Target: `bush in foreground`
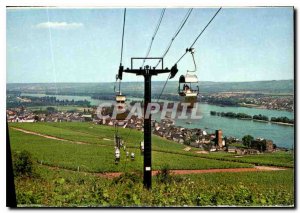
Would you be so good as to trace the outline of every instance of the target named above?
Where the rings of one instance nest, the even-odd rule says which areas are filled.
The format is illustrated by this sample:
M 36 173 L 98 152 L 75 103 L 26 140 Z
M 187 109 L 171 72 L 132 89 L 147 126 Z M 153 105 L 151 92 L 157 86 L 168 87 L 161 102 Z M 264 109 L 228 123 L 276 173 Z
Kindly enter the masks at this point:
M 27 177 L 33 176 L 34 172 L 33 163 L 34 162 L 32 157 L 30 153 L 27 151 L 23 151 L 19 152 L 13 152 L 12 154 L 13 168 L 14 176 L 16 177 L 25 176 L 29 176 Z
M 179 176 L 170 174 L 170 171 L 163 167 L 160 172 L 161 176 L 153 177 L 152 187 L 149 191 L 143 187 L 143 183 L 141 174 L 132 173 L 124 174 L 111 180 L 84 173 L 46 170 L 38 165 L 37 170 L 43 178 L 17 178 L 16 184 L 18 205 L 35 206 L 35 205 L 52 206 L 95 206 L 99 207 L 106 206 L 121 207 L 134 206 L 139 207 L 152 206 L 157 207 L 174 206 L 255 206 L 294 205 L 294 193 L 291 187 L 293 174 L 291 171 L 264 172 L 250 173 L 241 173 L 190 175 Z

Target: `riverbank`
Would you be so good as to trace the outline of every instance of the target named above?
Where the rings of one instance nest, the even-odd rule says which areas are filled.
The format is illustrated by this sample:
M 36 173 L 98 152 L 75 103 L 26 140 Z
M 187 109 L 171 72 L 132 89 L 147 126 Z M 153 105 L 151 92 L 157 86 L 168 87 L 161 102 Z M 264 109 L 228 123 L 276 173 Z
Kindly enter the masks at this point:
M 271 121 L 267 121 L 255 119 L 243 119 L 246 120 L 252 120 L 258 122 L 268 123 L 280 125 L 288 126 L 292 126 L 293 128 L 294 124 L 289 123 L 277 122 Z
M 287 123 L 279 122 L 274 122 L 270 121 L 270 123 L 275 124 L 289 126 L 294 126 L 294 124 Z
M 251 120 L 255 122 L 270 123 L 278 124 L 279 125 L 294 126 L 293 121 L 294 123 L 294 119 L 290 119 L 287 117 L 282 117 L 284 116 L 278 117 L 271 117 L 271 119 L 270 120 L 268 116 L 262 114 L 254 115 L 253 116 L 245 113 L 239 112 L 226 112 L 210 111 L 210 115 L 213 116 L 226 117 L 226 118 L 242 120 Z
M 224 105 L 220 104 L 212 103 L 206 101 L 201 103 L 212 105 L 214 105 L 220 107 L 242 107 L 247 108 L 260 109 L 267 110 L 284 111 L 293 113 L 293 110 L 285 109 L 268 109 L 266 106 L 254 104 L 247 104 L 239 103 L 235 105 Z M 198 101 L 200 102 L 202 101 Z
M 251 119 L 256 122 L 269 123 L 269 121 L 256 119 Z

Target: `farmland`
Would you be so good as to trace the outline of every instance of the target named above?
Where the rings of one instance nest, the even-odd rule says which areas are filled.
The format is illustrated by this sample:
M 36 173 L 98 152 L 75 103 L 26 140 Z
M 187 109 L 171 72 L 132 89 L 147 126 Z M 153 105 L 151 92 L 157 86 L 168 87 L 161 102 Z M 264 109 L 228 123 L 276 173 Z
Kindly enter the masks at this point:
M 10 131 L 11 135 L 11 139 L 12 149 L 18 151 L 27 150 L 33 155 L 37 162 L 42 162 L 47 165 L 56 166 L 68 169 L 77 170 L 79 166 L 81 170 L 91 172 L 103 172 L 122 171 L 126 168 L 126 171 L 142 170 L 142 158 L 137 147 L 139 143 L 137 140 L 135 144 L 131 144 L 133 148 L 127 147 L 130 151 L 136 153 L 136 157 L 135 161 L 131 161 L 125 157 L 121 158 L 120 165 L 115 165 L 114 160 L 114 141 L 107 141 L 98 139 L 100 143 L 80 144 L 74 144 L 67 142 L 57 141 L 41 137 L 20 132 L 13 129 Z M 153 164 L 154 169 L 158 169 L 163 165 L 168 163 L 171 169 L 197 169 L 220 168 L 252 167 L 250 164 L 227 162 L 220 163 L 218 160 L 201 158 L 197 156 L 186 155 L 180 149 L 176 155 L 176 147 L 170 146 L 170 150 L 167 150 L 167 145 L 157 145 L 156 151 L 153 151 Z M 71 138 L 76 139 L 76 135 L 72 135 L 71 137 L 66 137 L 63 133 L 59 138 Z M 83 142 L 82 137 L 80 132 L 78 136 Z M 87 137 L 87 142 L 93 140 Z M 97 146 L 104 144 L 108 146 Z M 125 151 L 121 153 L 125 156 Z M 172 143 L 176 145 L 180 144 Z
M 290 167 L 284 171 L 264 171 L 232 173 L 212 173 L 208 174 L 172 175 L 171 181 L 162 184 L 157 178 L 153 178 L 153 189 L 150 193 L 142 187 L 141 175 L 143 163 L 143 158 L 139 150 L 139 144 L 143 137 L 141 132 L 135 130 L 119 129 L 120 134 L 123 138 L 128 152 L 134 152 L 136 157 L 134 161 L 125 157 L 125 151 L 121 149 L 121 161 L 117 166 L 114 162 L 114 128 L 85 122 L 84 123 L 9 123 L 12 152 L 28 151 L 32 155 L 36 175 L 32 177 L 15 177 L 18 205 L 67 206 L 159 206 L 176 206 L 189 205 L 194 206 L 227 205 L 293 205 L 293 159 L 290 153 L 281 152 L 236 158 L 234 154 L 224 153 L 197 154 L 195 148 L 187 152 L 183 150 L 186 146 L 154 136 L 152 147 L 153 170 L 159 170 L 167 165 L 170 170 L 191 170 L 237 168 L 251 168 L 255 165 L 272 165 Z M 135 172 L 137 177 L 124 178 L 123 182 L 109 179 L 102 176 L 105 172 L 117 172 L 126 173 Z M 41 134 L 37 135 L 23 132 L 19 129 Z M 41 136 L 52 136 L 53 139 Z M 129 194 L 128 189 L 133 191 Z
M 99 148 L 100 151 L 105 149 L 109 150 L 110 156 L 113 161 L 113 148 L 114 144 L 113 140 L 114 134 L 114 128 L 105 126 L 94 125 L 90 123 L 78 123 L 73 123 L 15 123 L 11 123 L 9 127 L 15 127 L 56 137 L 78 142 L 84 142 L 93 145 L 104 145 L 109 146 Z M 200 154 L 195 154 L 196 149 L 192 149 L 190 153 L 182 150 L 186 147 L 185 146 L 159 137 L 154 135 L 153 138 L 152 150 L 154 150 L 154 154 L 156 153 L 182 154 L 179 156 L 198 157 L 203 161 L 206 159 L 220 160 L 216 162 L 218 166 L 213 168 L 226 168 L 230 167 L 224 162 L 236 162 L 245 163 L 241 165 L 234 163 L 230 166 L 235 167 L 250 167 L 249 163 L 259 165 L 276 166 L 293 167 L 294 165 L 292 154 L 287 152 L 279 152 L 268 154 L 245 156 L 237 159 L 234 154 L 221 152 L 222 153 Z M 143 137 L 142 132 L 134 130 L 122 129 L 118 129 L 126 144 L 126 147 L 134 149 L 138 153 L 139 144 Z M 13 135 L 18 134 L 23 134 L 12 131 L 11 137 L 16 139 L 16 141 L 20 140 L 19 143 L 24 142 L 28 137 L 33 137 L 36 140 L 41 141 L 43 138 L 26 134 L 21 137 Z M 50 140 L 51 143 L 58 143 L 54 147 L 63 146 L 67 144 L 65 143 Z M 28 146 L 32 146 L 31 139 L 29 138 L 28 141 Z M 14 139 L 12 139 L 12 146 L 14 146 Z M 72 146 L 77 149 L 77 144 Z M 92 147 L 88 147 L 88 149 L 95 149 Z M 152 163 L 156 163 L 155 158 Z M 201 162 L 201 166 L 203 166 L 203 162 Z M 37 146 L 39 145 L 35 144 L 33 145 Z M 59 150 L 58 148 L 53 150 Z

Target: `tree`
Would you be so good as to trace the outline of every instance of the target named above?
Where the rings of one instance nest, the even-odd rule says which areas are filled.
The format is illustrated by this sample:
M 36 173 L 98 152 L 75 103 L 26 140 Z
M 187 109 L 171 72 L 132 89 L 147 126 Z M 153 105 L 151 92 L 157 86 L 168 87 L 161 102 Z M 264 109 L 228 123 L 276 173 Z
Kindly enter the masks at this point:
M 251 143 L 254 139 L 253 136 L 249 135 L 245 135 L 242 139 L 243 143 L 243 145 L 248 147 L 249 149 L 251 147 Z
M 39 116 L 37 115 L 35 115 L 34 118 L 35 121 L 40 121 Z
M 52 113 L 56 111 L 57 110 L 53 107 L 47 107 L 47 109 L 46 109 L 48 113 Z
M 188 146 L 191 144 L 191 139 L 187 139 L 189 140 L 184 140 L 184 144 Z

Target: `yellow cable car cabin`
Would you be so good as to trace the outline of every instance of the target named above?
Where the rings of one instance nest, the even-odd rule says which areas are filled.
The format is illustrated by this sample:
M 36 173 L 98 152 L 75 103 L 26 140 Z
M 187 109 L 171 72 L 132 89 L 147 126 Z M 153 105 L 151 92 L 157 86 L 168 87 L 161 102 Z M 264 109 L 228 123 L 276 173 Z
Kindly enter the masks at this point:
M 126 96 L 121 94 L 122 93 L 120 93 L 116 95 L 116 109 L 117 111 L 116 120 L 121 121 L 125 120 L 128 114 L 126 108 Z
M 195 102 L 197 102 L 197 97 L 199 93 L 198 80 L 197 76 L 192 74 L 187 74 L 185 75 L 181 75 L 179 79 L 179 81 L 178 92 L 180 96 L 184 97 L 185 102 L 191 104 L 190 107 L 193 107 Z

